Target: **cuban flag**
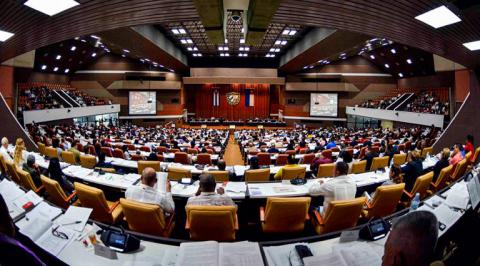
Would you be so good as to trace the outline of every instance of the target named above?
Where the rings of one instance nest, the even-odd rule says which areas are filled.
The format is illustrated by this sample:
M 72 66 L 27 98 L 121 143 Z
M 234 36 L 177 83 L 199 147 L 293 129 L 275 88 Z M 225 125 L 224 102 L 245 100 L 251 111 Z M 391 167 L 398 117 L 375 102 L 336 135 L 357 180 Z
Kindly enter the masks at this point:
M 218 90 L 215 90 L 213 93 L 213 106 L 220 106 L 220 95 Z
M 253 90 L 246 90 L 245 95 L 245 106 L 249 107 L 253 107 L 254 105 L 254 97 Z

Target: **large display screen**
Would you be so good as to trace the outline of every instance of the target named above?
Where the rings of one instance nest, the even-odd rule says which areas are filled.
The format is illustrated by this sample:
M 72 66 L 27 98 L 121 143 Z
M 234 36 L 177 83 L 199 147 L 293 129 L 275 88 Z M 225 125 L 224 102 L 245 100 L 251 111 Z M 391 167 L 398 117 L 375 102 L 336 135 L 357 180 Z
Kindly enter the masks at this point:
M 157 111 L 156 108 L 156 91 L 129 91 L 129 115 L 155 115 Z
M 334 93 L 311 93 L 310 98 L 310 116 L 316 116 L 337 117 L 338 115 L 338 94 Z

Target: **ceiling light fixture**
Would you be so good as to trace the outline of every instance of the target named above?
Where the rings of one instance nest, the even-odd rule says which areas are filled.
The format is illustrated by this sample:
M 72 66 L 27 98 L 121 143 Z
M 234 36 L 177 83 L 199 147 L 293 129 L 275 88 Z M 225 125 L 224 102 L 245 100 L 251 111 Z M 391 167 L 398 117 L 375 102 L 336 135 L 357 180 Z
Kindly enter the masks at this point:
M 79 5 L 79 3 L 73 0 L 28 0 L 28 1 L 24 3 L 24 5 L 50 16 L 53 16 L 64 11 Z
M 480 39 L 479 41 L 476 41 L 465 43 L 462 44 L 467 48 L 472 51 L 480 50 Z
M 288 35 L 292 36 L 296 34 L 298 32 L 295 30 L 291 30 Z
M 408 64 L 412 64 L 412 60 L 411 59 L 407 59 L 406 61 Z
M 7 40 L 13 36 L 15 34 L 6 31 L 0 30 L 0 41 L 3 42 Z
M 193 51 L 193 48 L 191 47 L 187 47 L 188 52 L 189 51 Z
M 177 29 L 173 29 L 171 30 L 173 34 L 177 35 L 180 34 L 179 30 Z
M 41 69 L 44 70 L 48 69 L 47 68 L 47 66 L 46 65 L 42 65 Z
M 443 5 L 439 7 L 434 9 L 415 17 L 415 19 L 416 19 L 425 23 L 431 26 L 436 29 L 449 25 L 456 23 L 461 21 L 461 19 L 445 6 Z
M 186 33 L 185 29 L 181 28 L 178 29 L 178 30 L 180 34 L 186 34 Z
M 61 55 L 57 55 L 56 58 L 56 60 L 60 60 L 62 56 Z
M 64 73 L 69 73 L 70 70 L 68 68 L 66 69 L 65 69 Z
M 286 29 L 284 31 L 283 29 L 282 35 L 289 35 L 290 30 Z
M 398 74 L 399 77 L 403 77 L 403 74 L 401 73 Z
M 179 41 L 183 44 L 186 44 L 187 43 L 186 39 L 182 39 Z
M 396 54 L 396 50 L 392 48 L 391 50 L 390 50 L 392 54 Z
M 286 45 L 287 43 L 286 39 L 285 41 L 284 39 L 283 42 L 282 40 L 280 44 L 282 45 Z
M 98 40 L 101 38 L 95 35 L 90 35 L 90 37 L 91 37 Z
M 128 53 L 129 53 L 131 52 L 127 49 L 123 49 L 123 52 Z
M 225 44 L 228 44 L 228 39 L 225 38 L 224 41 Z
M 245 43 L 245 39 L 243 38 L 242 38 L 239 40 L 240 44 L 244 44 Z
M 59 68 L 58 67 L 54 67 L 53 71 L 55 72 L 58 71 Z
M 389 64 L 385 64 L 385 66 L 384 64 L 385 68 L 390 68 Z
M 194 42 L 190 39 L 186 39 L 186 41 L 188 44 L 192 44 Z
M 70 51 L 75 51 L 76 50 L 76 46 L 72 46 L 70 49 Z
M 97 54 L 95 52 L 91 54 L 92 57 L 96 57 Z

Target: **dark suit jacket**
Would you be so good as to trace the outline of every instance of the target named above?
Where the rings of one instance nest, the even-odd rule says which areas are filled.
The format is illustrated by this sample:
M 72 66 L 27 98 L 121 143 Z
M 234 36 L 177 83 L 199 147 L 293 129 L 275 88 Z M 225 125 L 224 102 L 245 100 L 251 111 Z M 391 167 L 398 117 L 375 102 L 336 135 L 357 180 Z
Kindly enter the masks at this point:
M 40 176 L 40 173 L 37 169 L 29 167 L 25 162 L 23 165 L 23 170 L 29 173 L 32 178 L 33 181 L 37 187 L 40 187 L 42 184 Z
M 373 160 L 373 158 L 378 157 L 378 153 L 374 152 L 367 152 L 369 153 L 365 154 L 364 159 L 362 159 L 367 161 L 366 165 L 366 169 L 368 172 L 370 168 Z
M 406 164 L 408 165 L 403 166 L 401 170 L 404 175 L 405 189 L 406 191 L 410 192 L 412 189 L 414 185 L 417 178 L 422 174 L 423 170 L 422 162 L 419 160 L 414 160 L 416 161 L 411 161 Z
M 441 159 L 443 160 L 439 160 L 434 166 L 433 169 L 434 175 L 432 181 L 433 182 L 435 182 L 437 179 L 442 169 L 450 165 L 448 159 Z

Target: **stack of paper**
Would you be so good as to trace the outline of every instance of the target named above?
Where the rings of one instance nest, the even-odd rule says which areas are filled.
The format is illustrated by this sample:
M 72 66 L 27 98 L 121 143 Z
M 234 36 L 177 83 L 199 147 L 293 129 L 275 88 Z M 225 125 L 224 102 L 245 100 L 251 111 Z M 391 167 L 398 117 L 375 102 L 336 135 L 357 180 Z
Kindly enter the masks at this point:
M 27 221 L 28 220 L 42 219 L 44 220 L 51 221 L 58 217 L 62 212 L 61 208 L 54 207 L 43 201 L 43 202 L 39 203 L 34 209 L 26 214 Z
M 74 206 L 70 206 L 64 214 L 55 221 L 55 225 L 59 225 L 63 228 L 67 228 L 78 232 L 82 232 L 88 220 L 93 209 L 91 208 L 87 208 Z
M 227 192 L 240 193 L 245 193 L 246 191 L 246 186 L 245 182 L 228 182 L 225 189 Z

